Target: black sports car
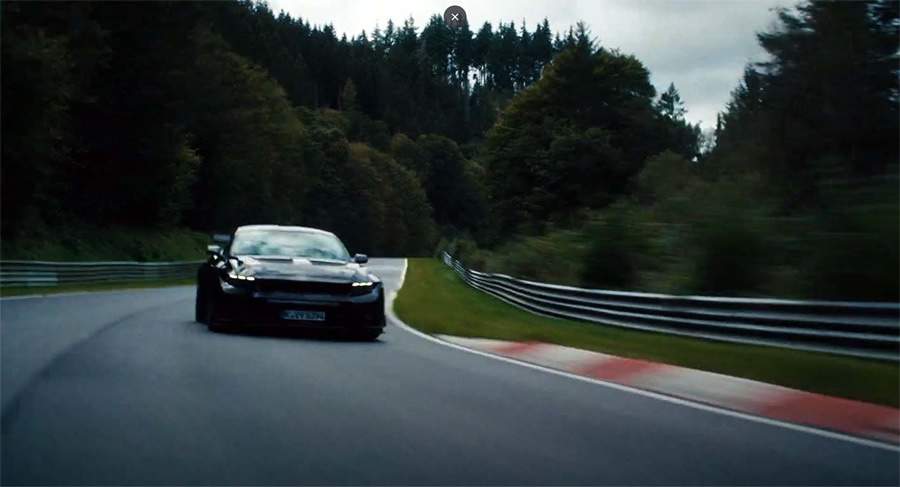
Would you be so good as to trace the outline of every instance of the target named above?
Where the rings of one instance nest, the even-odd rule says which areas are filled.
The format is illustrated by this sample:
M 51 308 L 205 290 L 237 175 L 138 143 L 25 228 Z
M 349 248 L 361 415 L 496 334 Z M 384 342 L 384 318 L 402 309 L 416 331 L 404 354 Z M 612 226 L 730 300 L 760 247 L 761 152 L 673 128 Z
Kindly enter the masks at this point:
M 312 228 L 269 225 L 252 225 L 237 227 L 224 249 L 215 245 L 208 246 L 209 259 L 199 268 L 196 301 L 196 320 L 215 330 L 231 325 L 260 325 L 293 326 L 340 329 L 359 339 L 374 340 L 382 333 L 385 323 L 383 286 L 379 278 L 369 272 L 364 265 L 368 259 L 363 253 L 351 257 L 342 242 L 332 233 Z

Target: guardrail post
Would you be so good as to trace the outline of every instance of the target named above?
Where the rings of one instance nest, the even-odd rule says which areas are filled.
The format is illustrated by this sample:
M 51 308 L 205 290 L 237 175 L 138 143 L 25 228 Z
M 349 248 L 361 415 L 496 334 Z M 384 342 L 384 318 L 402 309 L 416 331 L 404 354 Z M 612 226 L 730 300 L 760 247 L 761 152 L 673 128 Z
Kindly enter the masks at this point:
M 29 287 L 44 286 L 55 286 L 66 283 L 123 282 L 129 281 L 156 280 L 164 278 L 187 278 L 193 276 L 193 271 L 202 261 L 187 261 L 152 263 L 130 262 L 58 262 L 36 261 L 0 261 L 0 287 L 19 286 Z

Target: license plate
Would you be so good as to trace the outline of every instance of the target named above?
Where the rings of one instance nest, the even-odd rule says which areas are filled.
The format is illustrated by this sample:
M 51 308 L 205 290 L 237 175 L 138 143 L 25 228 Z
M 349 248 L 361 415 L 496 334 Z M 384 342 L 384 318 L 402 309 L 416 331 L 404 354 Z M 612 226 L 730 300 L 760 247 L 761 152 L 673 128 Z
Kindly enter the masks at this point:
M 285 320 L 304 321 L 325 321 L 325 312 L 321 311 L 286 310 L 281 312 L 281 318 Z

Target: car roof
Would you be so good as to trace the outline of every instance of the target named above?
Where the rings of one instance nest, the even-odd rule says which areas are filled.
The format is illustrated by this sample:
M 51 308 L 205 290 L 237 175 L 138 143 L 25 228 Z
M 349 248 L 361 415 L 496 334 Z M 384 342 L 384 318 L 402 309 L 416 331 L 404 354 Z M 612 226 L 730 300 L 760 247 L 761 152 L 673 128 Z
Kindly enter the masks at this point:
M 287 226 L 267 224 L 259 224 L 255 225 L 246 225 L 237 227 L 234 233 L 236 233 L 242 230 L 269 230 L 292 231 L 310 233 L 314 233 L 330 235 L 334 235 L 334 233 L 323 230 L 310 227 L 296 226 Z

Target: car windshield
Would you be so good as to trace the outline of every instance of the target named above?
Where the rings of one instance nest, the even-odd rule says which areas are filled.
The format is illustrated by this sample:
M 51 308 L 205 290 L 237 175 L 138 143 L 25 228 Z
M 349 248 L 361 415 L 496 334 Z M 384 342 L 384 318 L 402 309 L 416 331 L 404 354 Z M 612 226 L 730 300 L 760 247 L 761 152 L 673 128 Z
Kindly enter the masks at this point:
M 235 236 L 229 252 L 233 255 L 257 255 L 291 257 L 348 261 L 350 257 L 348 251 L 337 237 L 331 234 L 292 230 L 253 229 L 239 231 Z

